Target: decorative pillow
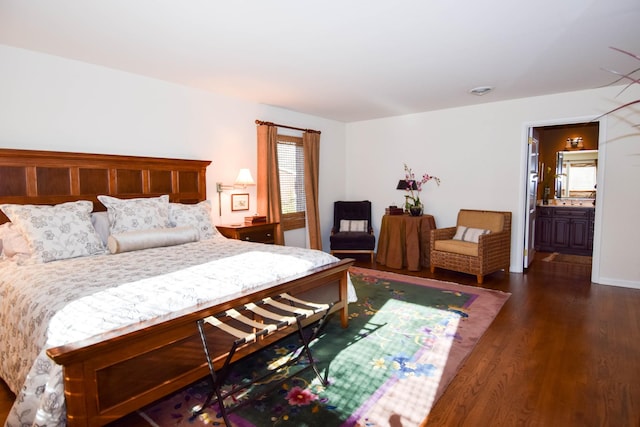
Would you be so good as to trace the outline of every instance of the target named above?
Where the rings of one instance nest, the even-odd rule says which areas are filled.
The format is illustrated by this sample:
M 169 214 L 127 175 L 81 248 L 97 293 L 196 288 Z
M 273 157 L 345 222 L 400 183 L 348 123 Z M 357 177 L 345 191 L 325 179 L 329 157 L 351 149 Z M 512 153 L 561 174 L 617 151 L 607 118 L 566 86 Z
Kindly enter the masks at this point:
M 14 225 L 26 239 L 31 253 L 33 262 L 40 263 L 95 254 L 104 253 L 104 247 L 91 222 L 90 216 L 93 206 L 91 201 L 75 201 L 52 206 L 48 205 L 18 205 L 8 204 L 0 205 L 0 209 L 4 212 Z
M 11 258 L 17 255 L 30 256 L 31 252 L 27 241 L 16 227 L 12 223 L 8 222 L 7 223 L 0 225 L 0 250 L 3 256 L 7 258 Z
M 199 231 L 199 239 L 202 240 L 220 237 L 221 235 L 213 223 L 211 215 L 211 206 L 210 201 L 206 200 L 196 204 L 191 204 L 169 203 L 169 219 L 172 227 L 180 227 L 191 226 L 195 228 Z
M 368 220 L 340 220 L 340 225 L 339 232 L 368 232 Z
M 455 240 L 459 240 L 469 242 L 478 243 L 479 236 L 491 233 L 491 231 L 487 229 L 481 229 L 462 226 L 458 226 L 455 234 L 453 238 Z
M 100 212 L 93 212 L 91 215 L 91 222 L 102 241 L 105 246 L 107 245 L 107 241 L 110 233 L 110 227 L 108 214 L 105 210 Z
M 157 197 L 147 198 L 121 199 L 104 195 L 99 195 L 98 198 L 107 208 L 110 225 L 110 234 L 119 234 L 131 231 L 164 228 L 170 227 L 169 218 L 169 196 L 165 195 Z
M 193 226 L 182 227 L 159 229 L 140 230 L 108 236 L 108 246 L 109 250 L 112 254 L 158 247 L 172 246 L 197 241 L 199 237 L 199 232 Z

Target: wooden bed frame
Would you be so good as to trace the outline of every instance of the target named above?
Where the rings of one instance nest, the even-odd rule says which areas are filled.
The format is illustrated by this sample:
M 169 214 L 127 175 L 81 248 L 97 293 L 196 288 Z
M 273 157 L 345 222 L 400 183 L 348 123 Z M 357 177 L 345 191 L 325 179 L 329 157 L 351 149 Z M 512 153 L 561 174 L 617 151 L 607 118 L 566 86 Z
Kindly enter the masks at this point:
M 342 326 L 346 328 L 348 319 L 347 272 L 354 260 L 346 259 L 285 281 L 274 283 L 247 294 L 238 294 L 229 302 L 213 305 L 203 305 L 132 325 L 77 342 L 47 350 L 48 355 L 63 368 L 68 427 L 101 426 L 120 418 L 207 375 L 208 370 L 195 320 L 239 305 L 284 292 L 323 302 L 335 302 L 332 312 L 339 312 Z M 96 211 L 105 210 L 96 195 L 105 194 L 123 198 L 150 197 L 169 193 L 172 202 L 195 203 L 206 199 L 206 169 L 210 161 L 39 151 L 0 149 L 0 203 L 33 204 L 53 204 L 78 200 L 92 200 Z M 265 339 L 241 349 L 234 359 L 239 359 L 281 338 L 284 334 L 274 334 Z M 216 367 L 220 366 L 231 345 L 227 333 L 218 341 L 214 351 Z M 7 217 L 0 213 L 0 223 L 8 222 Z

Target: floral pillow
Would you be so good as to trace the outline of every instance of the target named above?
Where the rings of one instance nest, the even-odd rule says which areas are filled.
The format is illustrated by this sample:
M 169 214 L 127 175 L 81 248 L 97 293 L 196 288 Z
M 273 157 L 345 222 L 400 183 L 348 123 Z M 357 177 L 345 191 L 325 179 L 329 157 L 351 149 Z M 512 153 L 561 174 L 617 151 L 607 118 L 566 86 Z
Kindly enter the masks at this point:
M 31 261 L 37 263 L 44 263 L 56 260 L 103 253 L 105 249 L 91 222 L 90 214 L 93 208 L 92 201 L 78 201 L 59 204 L 54 206 L 46 205 L 25 205 L 3 204 L 0 208 L 27 241 L 31 252 Z
M 170 222 L 172 227 L 182 227 L 191 226 L 195 228 L 199 231 L 200 240 L 216 238 L 225 238 L 217 230 L 212 221 L 211 212 L 211 206 L 210 201 L 206 200 L 196 204 L 191 204 L 169 203 L 169 214 Z
M 103 203 L 107 210 L 110 226 L 110 234 L 118 234 L 132 231 L 162 228 L 166 228 L 170 226 L 169 217 L 169 196 L 165 195 L 157 197 L 128 199 L 121 199 L 104 195 L 98 195 L 99 201 Z

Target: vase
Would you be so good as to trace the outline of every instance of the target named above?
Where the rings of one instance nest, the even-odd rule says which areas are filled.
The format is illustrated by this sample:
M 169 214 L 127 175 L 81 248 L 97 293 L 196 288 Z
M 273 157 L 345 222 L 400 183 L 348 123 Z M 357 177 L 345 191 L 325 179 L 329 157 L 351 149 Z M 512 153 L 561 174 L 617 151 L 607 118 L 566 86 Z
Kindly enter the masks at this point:
M 543 205 L 547 205 L 549 204 L 550 192 L 550 188 L 549 186 L 545 186 L 543 190 Z
M 421 205 L 413 205 L 409 207 L 409 212 L 411 216 L 421 216 L 423 212 L 423 206 Z

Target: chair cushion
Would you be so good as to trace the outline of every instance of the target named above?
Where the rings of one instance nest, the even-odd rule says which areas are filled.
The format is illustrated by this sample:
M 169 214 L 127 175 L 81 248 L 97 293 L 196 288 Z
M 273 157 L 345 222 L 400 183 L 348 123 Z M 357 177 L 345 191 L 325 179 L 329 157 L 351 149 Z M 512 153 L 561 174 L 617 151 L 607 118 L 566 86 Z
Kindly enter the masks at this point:
M 349 220 L 341 219 L 340 221 L 340 225 L 339 232 L 368 232 L 368 220 Z
M 453 237 L 454 240 L 460 240 L 468 242 L 477 243 L 481 235 L 488 234 L 492 231 L 491 230 L 474 228 L 463 226 L 458 226 L 455 234 Z
M 452 240 L 436 240 L 434 243 L 434 249 L 437 251 L 447 252 L 476 257 L 478 256 L 478 243 L 467 242 L 460 240 Z
M 504 224 L 504 215 L 498 212 L 478 211 L 471 211 L 461 210 L 458 215 L 457 225 L 460 226 L 460 225 L 473 228 L 492 230 L 490 232 L 499 232 L 503 230 Z
M 330 245 L 332 250 L 374 250 L 375 246 L 375 236 L 365 232 L 340 232 L 330 235 Z

